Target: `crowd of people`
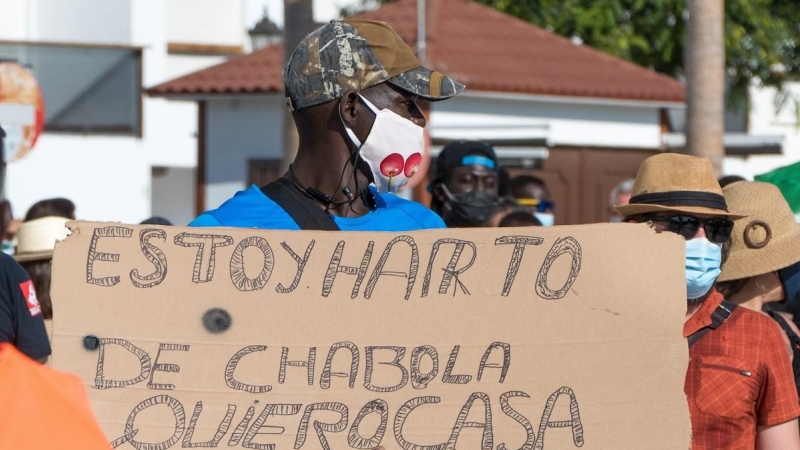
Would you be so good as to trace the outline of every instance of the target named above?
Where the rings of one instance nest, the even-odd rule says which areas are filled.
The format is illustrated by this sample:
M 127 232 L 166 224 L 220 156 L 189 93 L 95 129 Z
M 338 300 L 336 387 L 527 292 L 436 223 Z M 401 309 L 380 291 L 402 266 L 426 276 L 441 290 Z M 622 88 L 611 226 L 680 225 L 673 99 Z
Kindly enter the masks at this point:
M 428 187 L 432 204 L 424 205 L 393 195 L 418 172 L 423 153 L 425 119 L 417 102 L 443 101 L 460 93 L 465 85 L 421 65 L 411 50 L 387 24 L 363 20 L 345 20 L 328 23 L 306 37 L 288 59 L 284 72 L 286 99 L 299 134 L 298 156 L 278 181 L 241 191 L 215 209 L 203 213 L 189 224 L 194 227 L 225 226 L 293 230 L 391 231 L 454 227 L 513 227 L 554 225 L 555 205 L 545 182 L 529 173 L 510 177 L 490 144 L 480 141 L 458 141 L 447 144 L 437 156 Z M 609 222 L 647 222 L 658 232 L 677 233 L 685 239 L 686 315 L 683 335 L 688 341 L 690 358 L 685 386 L 692 426 L 693 449 L 800 449 L 798 385 L 800 366 L 800 228 L 780 191 L 772 185 L 732 178 L 717 180 L 708 160 L 686 155 L 664 153 L 646 159 L 634 179 L 622 181 L 609 192 Z M 75 219 L 75 204 L 59 197 L 34 204 L 19 225 L 10 221 L 10 204 L 2 205 L 4 250 L 14 255 L 0 255 L 2 283 L 0 290 L 0 341 L 8 343 L 0 345 L 0 386 L 19 381 L 7 372 L 18 364 L 17 351 L 43 363 L 51 351 L 45 324 L 54 314 L 50 300 L 50 261 L 55 241 L 66 236 L 65 221 Z M 4 411 L 12 400 L 0 392 L 0 429 L 5 426 Z M 84 397 L 71 391 L 76 410 L 87 412 Z M 161 217 L 144 220 L 146 224 L 172 225 Z M 6 433 L 0 432 L 0 448 L 6 448 Z M 96 439 L 96 429 L 89 425 L 88 439 Z

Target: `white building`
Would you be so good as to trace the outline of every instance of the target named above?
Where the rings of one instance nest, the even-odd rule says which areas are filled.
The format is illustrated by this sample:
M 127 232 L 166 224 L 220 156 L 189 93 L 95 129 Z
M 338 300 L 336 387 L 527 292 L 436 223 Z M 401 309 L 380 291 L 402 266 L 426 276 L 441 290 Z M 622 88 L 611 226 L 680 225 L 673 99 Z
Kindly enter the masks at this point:
M 790 98 L 777 111 L 775 99 L 778 90 L 771 88 L 759 88 L 754 86 L 750 88 L 750 98 L 751 104 L 747 119 L 748 126 L 747 133 L 755 139 L 761 139 L 764 143 L 775 142 L 780 143 L 781 153 L 743 156 L 725 158 L 724 171 L 728 174 L 736 174 L 752 180 L 754 176 L 766 173 L 778 168 L 800 161 L 800 108 L 800 82 L 787 82 L 785 89 L 789 94 Z
M 7 167 L 6 193 L 18 218 L 23 216 L 30 205 L 43 198 L 66 197 L 76 202 L 78 218 L 136 223 L 152 215 L 161 215 L 180 225 L 193 218 L 198 116 L 197 104 L 186 102 L 171 102 L 142 95 L 142 88 L 212 65 L 251 50 L 247 29 L 256 23 L 266 7 L 275 21 L 281 23 L 283 0 L 0 0 L 0 60 L 11 60 L 28 68 L 37 78 L 44 95 L 46 120 L 45 130 L 31 154 Z M 334 1 L 322 0 L 316 6 L 319 21 L 335 17 L 338 8 Z

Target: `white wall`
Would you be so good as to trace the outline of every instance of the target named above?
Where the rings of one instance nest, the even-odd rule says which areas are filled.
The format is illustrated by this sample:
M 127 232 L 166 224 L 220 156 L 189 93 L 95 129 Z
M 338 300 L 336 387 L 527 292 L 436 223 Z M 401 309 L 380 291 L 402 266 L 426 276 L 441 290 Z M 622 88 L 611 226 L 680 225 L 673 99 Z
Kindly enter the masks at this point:
M 196 165 L 198 110 L 195 102 L 172 102 L 143 96 L 143 138 L 90 135 L 44 133 L 32 153 L 24 159 L 9 165 L 6 191 L 17 218 L 22 217 L 30 205 L 44 198 L 59 196 L 70 198 L 77 204 L 79 218 L 137 223 L 155 212 L 176 211 L 176 223 L 187 222 L 186 217 L 193 214 L 194 177 L 189 175 Z M 166 51 L 168 31 L 167 2 L 160 0 L 0 0 L 0 39 L 143 46 L 143 86 L 148 87 L 209 65 L 221 62 L 222 58 L 177 58 L 173 61 Z M 203 30 L 208 42 L 226 44 L 224 30 L 244 29 L 240 0 L 219 1 L 213 6 L 218 9 L 239 9 L 231 17 L 223 16 L 226 25 Z M 152 205 L 151 170 L 154 166 L 167 168 L 172 175 L 158 181 L 155 192 L 161 202 Z M 209 12 L 187 5 L 183 16 L 189 18 Z
M 131 17 L 132 0 L 28 0 L 30 15 L 29 19 L 35 28 L 28 37 L 31 40 L 48 41 L 115 44 L 128 45 L 131 39 Z
M 163 168 L 157 167 L 152 170 L 151 187 L 150 195 L 152 204 L 151 215 L 163 217 L 169 220 L 175 225 L 186 225 L 195 217 L 194 208 L 195 168 L 187 168 L 169 167 Z
M 246 35 L 243 1 L 217 0 L 167 0 L 166 4 L 167 16 L 167 42 L 221 45 L 242 45 Z
M 30 27 L 26 10 L 29 2 L 26 0 L 0 0 L 0 11 L 3 11 L 0 15 L 0 34 L 3 39 L 14 40 L 28 40 Z
M 207 126 L 206 190 L 205 195 L 206 209 L 214 209 L 241 189 L 245 189 L 248 174 L 247 160 L 253 158 L 281 158 L 282 124 L 283 98 L 279 94 L 268 96 L 255 96 L 241 99 L 211 100 L 207 102 L 206 114 Z
M 630 103 L 603 103 L 571 101 L 560 101 L 544 97 L 519 95 L 515 98 L 509 95 L 493 96 L 489 94 L 472 95 L 465 93 L 446 101 L 432 104 L 433 112 L 429 118 L 430 133 L 433 138 L 482 139 L 545 139 L 549 145 L 612 147 L 617 148 L 659 148 L 661 144 L 658 105 Z
M 786 104 L 784 108 L 776 112 L 775 103 L 776 90 L 772 88 L 763 89 L 756 87 L 750 88 L 751 106 L 749 117 L 749 134 L 756 135 L 780 135 L 784 138 L 782 155 L 772 155 L 741 157 L 729 157 L 725 159 L 723 169 L 726 174 L 737 174 L 752 180 L 754 176 L 800 161 L 800 125 L 797 120 L 794 102 L 800 102 L 800 82 L 787 83 L 786 89 L 792 94 L 792 100 Z
M 21 218 L 32 204 L 44 198 L 65 197 L 76 203 L 78 219 L 119 221 L 136 223 L 150 215 L 148 186 L 150 171 L 148 163 L 141 157 L 136 140 L 122 137 L 87 137 L 44 134 L 33 151 L 23 159 L 8 165 L 6 190 L 16 218 Z
M 195 167 L 197 150 L 197 126 L 198 120 L 197 105 L 192 102 L 173 102 L 160 98 L 151 98 L 144 95 L 143 100 L 143 137 L 141 141 L 140 156 L 153 166 L 180 167 Z M 167 6 L 172 4 L 161 0 L 135 0 L 132 11 L 132 44 L 144 47 L 143 78 L 143 86 L 149 87 L 182 75 L 180 66 L 171 64 L 172 56 L 167 55 L 167 40 L 171 24 L 168 19 Z M 188 17 L 194 12 L 190 7 L 185 11 Z M 208 30 L 208 36 L 216 36 L 215 30 Z M 205 57 L 203 61 L 210 65 L 217 61 L 208 61 Z

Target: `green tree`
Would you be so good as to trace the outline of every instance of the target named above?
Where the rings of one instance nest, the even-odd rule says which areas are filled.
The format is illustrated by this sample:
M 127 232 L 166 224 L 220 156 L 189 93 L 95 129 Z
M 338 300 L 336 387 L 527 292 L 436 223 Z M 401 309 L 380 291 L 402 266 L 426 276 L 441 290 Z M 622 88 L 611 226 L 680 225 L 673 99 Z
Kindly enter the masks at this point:
M 373 10 L 384 4 L 393 2 L 395 0 L 358 0 L 340 7 L 339 11 L 340 17 L 348 17 L 365 12 Z
M 476 0 L 482 3 L 556 33 L 573 38 L 609 54 L 629 60 L 662 73 L 677 77 L 684 76 L 684 54 L 686 31 L 686 0 Z M 764 85 L 781 88 L 784 81 L 791 78 L 800 78 L 800 2 L 796 0 L 725 0 L 725 31 L 726 65 L 730 86 L 730 100 L 734 105 L 746 101 L 747 86 L 752 79 Z

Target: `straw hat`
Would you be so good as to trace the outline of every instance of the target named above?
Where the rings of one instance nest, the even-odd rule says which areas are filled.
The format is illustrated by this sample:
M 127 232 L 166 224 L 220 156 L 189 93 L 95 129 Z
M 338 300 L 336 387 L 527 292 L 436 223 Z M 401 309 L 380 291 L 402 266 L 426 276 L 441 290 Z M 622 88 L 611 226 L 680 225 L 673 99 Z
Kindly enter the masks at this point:
M 733 217 L 737 215 L 729 213 L 726 201 L 713 170 L 710 160 L 682 154 L 664 153 L 648 157 L 640 166 L 633 187 L 629 205 L 615 206 L 615 210 L 623 217 L 652 212 L 670 211 L 694 214 L 707 214 Z
M 36 260 L 51 259 L 54 251 L 55 243 L 66 238 L 69 232 L 65 225 L 70 219 L 61 217 L 51 216 L 25 222 L 20 225 L 16 235 L 17 241 L 16 253 L 13 257 L 18 261 L 31 261 Z
M 726 186 L 724 193 L 732 211 L 748 215 L 746 217 L 735 220 L 729 256 L 717 281 L 728 281 L 756 276 L 779 270 L 800 261 L 800 225 L 795 220 L 793 212 L 778 188 L 770 183 L 742 181 Z

